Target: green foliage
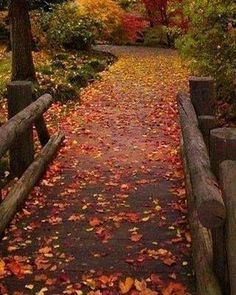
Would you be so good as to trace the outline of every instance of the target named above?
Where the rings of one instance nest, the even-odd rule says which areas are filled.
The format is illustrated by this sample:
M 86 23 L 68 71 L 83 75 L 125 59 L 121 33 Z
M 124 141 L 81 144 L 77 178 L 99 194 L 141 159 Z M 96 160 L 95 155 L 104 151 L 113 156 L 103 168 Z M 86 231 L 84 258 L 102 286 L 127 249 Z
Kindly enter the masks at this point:
M 46 93 L 52 94 L 55 99 L 59 101 L 66 102 L 66 101 L 79 98 L 80 90 L 81 88 L 86 86 L 97 78 L 99 77 L 97 73 L 105 69 L 111 62 L 113 60 L 111 56 L 104 53 L 99 53 L 92 51 L 87 53 L 83 52 L 70 52 L 70 54 L 67 52 L 58 53 L 51 56 L 51 59 L 37 67 L 37 74 L 39 83 L 39 87 L 37 89 L 38 95 Z
M 44 13 L 42 16 L 41 26 L 42 30 L 46 33 L 46 38 L 47 42 L 51 47 L 56 48 L 63 47 L 67 49 L 85 50 L 90 49 L 96 38 L 100 31 L 100 23 L 92 19 L 88 16 L 80 16 L 78 13 L 78 8 L 76 4 L 70 3 L 66 3 L 64 4 L 55 6 L 52 12 Z
M 0 61 L 0 97 L 4 95 L 6 91 L 6 81 L 10 79 L 11 65 L 10 59 L 9 58 L 5 58 L 1 60 Z
M 137 4 L 138 0 L 119 0 L 118 2 L 119 4 L 124 10 L 129 11 Z
M 88 65 L 96 72 L 100 72 L 104 70 L 105 70 L 106 66 L 105 63 L 98 59 L 92 59 L 92 60 L 88 62 Z
M 87 64 L 79 68 L 75 71 L 70 72 L 68 76 L 67 75 L 67 80 L 72 84 L 78 87 L 83 87 L 87 86 L 89 82 L 93 81 L 96 75 L 94 69 L 87 62 Z
M 151 46 L 156 47 L 163 46 L 167 46 L 167 44 L 168 44 L 166 31 L 164 27 L 160 25 L 152 28 L 148 28 L 145 33 L 144 44 L 146 46 Z
M 236 78 L 235 80 L 236 71 L 236 5 L 235 1 L 229 0 L 220 1 L 218 0 L 198 0 L 194 1 L 188 1 L 185 6 L 185 12 L 190 20 L 189 29 L 188 33 L 179 40 L 178 39 L 177 45 L 183 57 L 190 61 L 190 64 L 193 74 L 198 75 L 209 75 L 215 78 L 219 97 L 225 99 L 231 99 L 235 97 L 236 93 Z

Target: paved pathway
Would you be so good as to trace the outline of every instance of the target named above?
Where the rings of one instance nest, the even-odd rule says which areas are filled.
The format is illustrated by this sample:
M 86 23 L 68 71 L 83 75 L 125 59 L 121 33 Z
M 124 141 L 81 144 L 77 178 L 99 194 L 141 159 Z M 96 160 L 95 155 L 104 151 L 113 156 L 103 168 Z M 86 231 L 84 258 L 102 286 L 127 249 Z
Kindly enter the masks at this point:
M 184 87 L 187 75 L 174 51 L 131 47 L 109 47 L 110 51 L 118 55 L 119 59 L 101 79 L 84 90 L 81 96 L 82 104 L 72 104 L 68 106 L 54 106 L 49 116 L 60 117 L 60 128 L 64 130 L 68 140 L 42 182 L 35 190 L 24 208 L 13 222 L 1 244 L 1 252 L 7 264 L 7 272 L 0 285 L 1 294 L 83 294 L 122 294 L 131 289 L 128 294 L 164 294 L 193 294 L 193 280 L 191 276 L 190 247 L 190 237 L 187 226 L 181 162 L 178 154 L 179 134 L 175 97 L 178 88 Z M 146 290 L 144 281 L 140 284 L 129 279 L 122 285 L 127 277 L 146 281 L 147 286 Z

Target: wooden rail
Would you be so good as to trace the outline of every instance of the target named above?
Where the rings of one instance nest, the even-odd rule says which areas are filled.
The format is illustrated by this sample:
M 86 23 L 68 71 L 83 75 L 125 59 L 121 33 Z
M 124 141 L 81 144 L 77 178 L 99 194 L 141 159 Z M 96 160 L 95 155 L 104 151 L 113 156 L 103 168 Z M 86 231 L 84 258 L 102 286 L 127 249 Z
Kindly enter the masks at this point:
M 36 120 L 47 110 L 52 103 L 53 99 L 51 95 L 45 94 L 32 103 L 30 105 L 13 117 L 0 127 L 0 158 L 5 154 L 12 144 L 16 139 L 18 137 L 25 132 L 25 130 L 29 128 L 33 123 Z
M 192 251 L 194 267 L 195 271 L 196 279 L 197 294 L 200 295 L 206 294 L 211 295 L 222 295 L 220 285 L 215 274 L 213 270 L 213 251 L 212 246 L 211 233 L 207 229 L 203 227 L 199 220 L 198 215 L 195 204 L 195 199 L 192 187 L 191 179 L 183 145 L 183 139 L 182 141 L 181 148 L 181 152 L 185 174 L 186 191 L 187 195 L 188 208 L 188 212 L 191 234 L 192 232 Z
M 46 94 L 32 102 L 32 83 L 25 81 L 16 81 L 8 84 L 8 101 L 9 119 L 5 124 L 0 127 L 0 159 L 9 149 L 10 165 L 10 169 L 12 176 L 16 176 L 20 178 L 12 188 L 0 205 L 0 234 L 2 234 L 27 197 L 30 192 L 45 171 L 49 163 L 52 159 L 63 140 L 64 136 L 61 132 L 57 133 L 50 138 L 45 122 L 43 118 L 43 113 L 48 110 L 53 101 L 52 95 Z M 33 124 L 36 124 L 36 128 L 41 143 L 44 147 L 34 160 L 33 133 Z
M 209 157 L 203 137 L 198 127 L 198 121 L 193 107 L 190 100 L 187 95 L 180 93 L 178 96 L 178 103 L 183 140 L 185 155 L 189 170 L 193 193 L 196 201 L 196 207 L 200 221 L 206 228 L 213 228 L 223 224 L 226 216 L 226 211 L 221 191 L 218 186 L 216 179 L 211 170 Z
M 28 195 L 44 172 L 46 167 L 53 157 L 64 138 L 64 136 L 62 133 L 58 133 L 53 135 L 49 141 L 39 154 L 35 160 L 28 168 L 22 176 L 17 182 L 11 189 L 11 190 L 7 196 L 0 205 L 0 217 L 1 215 L 0 224 L 0 235 L 2 234 L 7 226 L 13 218 L 15 214 L 24 202 Z
M 214 81 L 210 78 L 191 77 L 189 82 L 190 88 L 190 98 L 187 94 L 179 93 L 177 98 L 180 117 L 180 122 L 182 134 L 182 156 L 185 175 L 185 180 L 189 214 L 189 220 L 193 243 L 192 247 L 193 251 L 193 258 L 197 284 L 197 295 L 203 295 L 207 294 L 212 295 L 235 295 L 236 293 L 236 220 L 236 128 L 220 128 L 214 111 L 215 99 Z

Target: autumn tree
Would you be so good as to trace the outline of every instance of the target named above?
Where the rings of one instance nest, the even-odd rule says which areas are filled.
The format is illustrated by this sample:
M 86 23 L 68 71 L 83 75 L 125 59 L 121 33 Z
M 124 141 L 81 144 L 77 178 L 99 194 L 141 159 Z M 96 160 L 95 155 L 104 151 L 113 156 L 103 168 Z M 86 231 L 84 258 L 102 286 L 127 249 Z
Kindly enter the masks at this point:
M 172 42 L 171 37 L 173 29 L 178 29 L 183 30 L 185 31 L 187 27 L 187 21 L 185 17 L 184 16 L 182 6 L 182 0 L 142 0 L 145 6 L 150 23 L 151 27 L 158 25 L 164 26 L 166 28 L 167 38 L 168 43 L 170 46 Z
M 213 0 L 200 0 L 196 1 L 186 0 L 184 7 L 185 14 L 189 20 L 189 28 L 187 33 L 181 38 L 177 44 L 183 57 L 188 60 L 192 70 L 192 74 L 196 75 L 211 76 L 216 79 L 217 93 L 219 98 L 228 100 L 234 103 L 231 116 L 236 118 L 236 104 L 235 100 L 236 94 L 236 81 L 235 77 L 236 67 L 235 59 L 236 55 L 236 4 L 235 0 L 227 0 L 223 1 Z

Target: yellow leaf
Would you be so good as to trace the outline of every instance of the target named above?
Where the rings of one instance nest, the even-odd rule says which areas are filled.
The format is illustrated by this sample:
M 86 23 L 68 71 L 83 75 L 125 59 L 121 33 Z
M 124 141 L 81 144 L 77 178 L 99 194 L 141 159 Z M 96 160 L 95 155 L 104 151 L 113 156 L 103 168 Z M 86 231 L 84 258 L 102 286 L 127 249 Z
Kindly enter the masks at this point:
M 129 292 L 134 284 L 134 280 L 132 278 L 128 277 L 125 280 L 125 282 L 120 281 L 119 283 L 119 287 L 121 292 L 121 294 L 125 294 Z
M 145 281 L 143 280 L 140 281 L 136 279 L 135 280 L 134 284 L 136 289 L 138 290 L 136 291 L 141 291 L 141 292 L 147 289 L 147 285 Z

